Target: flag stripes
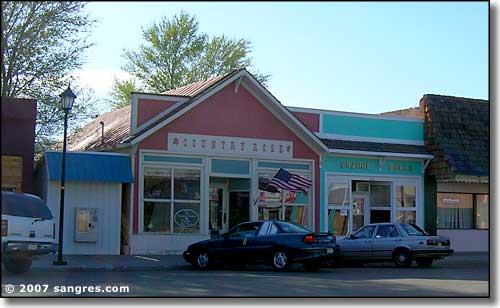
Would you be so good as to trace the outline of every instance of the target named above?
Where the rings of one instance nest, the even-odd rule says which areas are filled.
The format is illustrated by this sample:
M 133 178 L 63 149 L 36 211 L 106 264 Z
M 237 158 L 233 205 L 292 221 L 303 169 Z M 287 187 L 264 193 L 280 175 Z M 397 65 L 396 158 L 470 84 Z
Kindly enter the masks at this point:
M 278 188 L 285 189 L 291 191 L 304 191 L 312 185 L 312 181 L 305 178 L 296 174 L 292 174 L 281 168 L 272 179 L 269 185 Z

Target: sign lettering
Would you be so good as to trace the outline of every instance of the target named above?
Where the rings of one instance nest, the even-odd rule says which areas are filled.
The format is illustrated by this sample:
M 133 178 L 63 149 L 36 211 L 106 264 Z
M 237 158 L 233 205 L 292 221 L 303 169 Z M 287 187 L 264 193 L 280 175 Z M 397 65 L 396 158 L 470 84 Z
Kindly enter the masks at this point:
M 293 158 L 293 142 L 288 141 L 261 139 L 235 137 L 215 136 L 187 134 L 169 133 L 167 139 L 168 147 L 168 151 L 174 153 L 209 154 L 234 154 L 239 155 L 268 157 L 275 158 Z

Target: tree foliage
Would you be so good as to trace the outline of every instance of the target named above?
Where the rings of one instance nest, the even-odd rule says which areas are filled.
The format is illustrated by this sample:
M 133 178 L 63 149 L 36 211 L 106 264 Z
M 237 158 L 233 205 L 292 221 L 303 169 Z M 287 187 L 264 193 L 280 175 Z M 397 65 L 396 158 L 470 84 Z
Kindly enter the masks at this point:
M 1 92 L 2 96 L 33 98 L 37 99 L 37 118 L 35 135 L 36 139 L 35 150 L 39 151 L 54 144 L 62 134 L 63 124 L 62 119 L 64 115 L 61 110 L 59 94 L 64 91 L 70 81 L 68 75 L 83 64 L 82 53 L 92 45 L 87 42 L 87 36 L 95 21 L 84 13 L 85 2 L 66 2 L 2 1 L 2 32 L 1 36 L 2 52 L 1 81 Z M 88 118 L 93 111 L 92 92 L 73 83 L 72 87 L 78 97 L 70 114 L 69 127 L 74 129 L 82 119 Z
M 110 102 L 112 107 L 115 109 L 119 109 L 131 103 L 131 92 L 142 92 L 143 89 L 136 80 L 132 78 L 127 80 L 120 80 L 115 77 L 110 94 L 111 96 Z
M 211 37 L 207 34 L 199 32 L 199 24 L 195 16 L 182 12 L 171 19 L 164 18 L 159 22 L 143 30 L 143 36 L 145 44 L 140 45 L 137 51 L 126 50 L 124 54 L 126 64 L 123 68 L 143 83 L 148 91 L 160 93 L 195 82 L 208 79 L 208 78 L 227 73 L 235 69 L 252 66 L 252 60 L 249 54 L 251 50 L 251 43 L 246 39 L 232 39 L 223 35 Z M 265 84 L 270 76 L 253 72 L 258 80 Z

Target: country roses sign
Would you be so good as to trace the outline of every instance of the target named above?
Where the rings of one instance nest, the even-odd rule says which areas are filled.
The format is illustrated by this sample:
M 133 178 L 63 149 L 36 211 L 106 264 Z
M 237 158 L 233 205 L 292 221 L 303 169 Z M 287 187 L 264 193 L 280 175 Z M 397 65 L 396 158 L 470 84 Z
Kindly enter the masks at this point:
M 233 137 L 217 136 L 173 133 L 169 133 L 167 139 L 169 152 L 178 153 L 205 154 L 230 154 L 248 156 L 257 156 L 271 158 L 292 158 L 293 154 L 293 143 L 289 141 Z

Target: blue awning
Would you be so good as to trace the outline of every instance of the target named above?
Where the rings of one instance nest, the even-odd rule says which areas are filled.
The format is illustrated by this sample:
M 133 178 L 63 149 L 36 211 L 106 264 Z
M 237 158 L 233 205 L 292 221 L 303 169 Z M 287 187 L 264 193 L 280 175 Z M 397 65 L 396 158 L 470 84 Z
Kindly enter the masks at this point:
M 65 177 L 66 181 L 81 181 L 104 182 L 127 183 L 133 182 L 133 179 L 130 159 L 128 155 L 111 153 L 87 152 L 66 152 L 66 164 Z M 45 153 L 45 158 L 48 169 L 48 176 L 49 180 L 61 180 L 62 152 L 54 152 L 50 151 Z

